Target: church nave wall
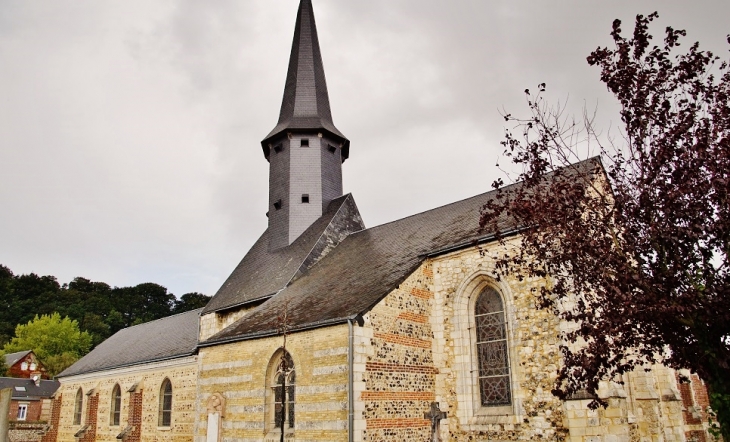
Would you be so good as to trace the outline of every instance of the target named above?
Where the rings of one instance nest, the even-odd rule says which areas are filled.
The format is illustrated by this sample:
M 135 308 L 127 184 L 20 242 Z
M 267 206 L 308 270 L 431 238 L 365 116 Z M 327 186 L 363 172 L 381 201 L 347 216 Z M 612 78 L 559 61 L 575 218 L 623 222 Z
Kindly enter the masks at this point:
M 219 393 L 225 402 L 222 412 L 220 440 L 228 442 L 246 442 L 268 440 L 278 440 L 279 430 L 275 428 L 273 409 L 275 383 L 272 368 L 279 360 L 278 355 L 283 343 L 283 337 L 280 336 L 200 348 L 200 374 L 198 392 L 198 423 L 195 432 L 195 441 L 205 442 L 208 432 L 209 406 L 212 396 Z M 294 413 L 295 419 L 294 428 L 286 431 L 298 440 L 317 441 L 339 441 L 347 439 L 348 393 L 348 327 L 347 324 L 290 334 L 287 338 L 286 349 L 291 356 L 294 366 L 295 380 Z M 271 360 L 276 354 L 275 363 Z

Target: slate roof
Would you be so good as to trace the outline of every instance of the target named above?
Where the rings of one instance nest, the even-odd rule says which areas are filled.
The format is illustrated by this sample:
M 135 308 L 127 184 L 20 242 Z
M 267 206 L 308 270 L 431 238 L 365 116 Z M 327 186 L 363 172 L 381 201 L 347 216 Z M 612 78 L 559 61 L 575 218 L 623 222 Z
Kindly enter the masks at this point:
M 363 229 L 364 225 L 352 196 L 348 194 L 333 200 L 323 215 L 316 221 L 289 246 L 272 251 L 268 247 L 268 229 L 257 241 L 204 309 L 204 313 L 227 309 L 249 303 L 264 300 L 283 289 L 335 247 L 349 234 Z
M 127 328 L 121 330 L 100 344 L 92 351 L 57 376 L 59 378 L 80 374 L 176 358 L 195 354 L 198 339 L 199 325 L 199 315 L 203 309 L 197 309 Z
M 342 150 L 342 162 L 349 157 L 349 141 L 333 124 L 325 76 L 311 0 L 301 0 L 299 7 L 281 109 L 278 124 L 266 137 L 261 143 L 267 160 L 270 152 L 269 143 L 277 136 L 288 130 L 301 130 L 326 131 L 333 135 L 343 143 Z
M 32 379 L 22 378 L 14 378 L 2 377 L 0 380 L 0 390 L 8 388 L 12 389 L 11 399 L 16 400 L 34 400 L 46 398 L 50 398 L 60 386 L 60 382 L 53 380 L 41 380 L 38 387 Z
M 27 351 L 23 351 L 7 354 L 4 355 L 5 361 L 6 366 L 9 367 L 13 366 L 13 365 L 26 356 L 30 353 L 31 353 L 31 350 L 25 350 Z
M 287 308 L 291 331 L 342 322 L 366 312 L 418 268 L 427 257 L 442 251 L 466 247 L 493 237 L 493 233 L 479 230 L 480 208 L 496 195 L 493 191 L 383 225 L 351 234 L 326 256 L 277 295 L 256 307 L 235 323 L 203 342 L 200 346 L 276 334 L 277 316 Z M 596 158 L 571 166 L 579 174 L 592 173 L 600 164 Z M 499 222 L 503 232 L 520 228 L 513 219 L 503 216 Z M 519 183 L 504 189 L 508 191 L 518 189 Z

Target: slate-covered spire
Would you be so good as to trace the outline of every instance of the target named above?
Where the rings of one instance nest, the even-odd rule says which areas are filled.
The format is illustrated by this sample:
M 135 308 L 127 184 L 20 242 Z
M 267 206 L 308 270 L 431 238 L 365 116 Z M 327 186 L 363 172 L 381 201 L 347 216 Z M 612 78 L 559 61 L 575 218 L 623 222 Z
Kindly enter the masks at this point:
M 265 156 L 269 159 L 271 149 L 280 137 L 291 131 L 319 133 L 325 133 L 338 142 L 342 152 L 342 162 L 349 156 L 349 141 L 333 124 L 323 65 L 318 39 L 312 4 L 311 0 L 301 0 L 298 12 L 285 87 L 278 125 L 261 141 Z
M 343 195 L 342 180 L 342 163 L 348 157 L 349 142 L 333 124 L 311 0 L 301 0 L 298 13 L 283 100 L 278 124 L 262 143 L 265 156 L 269 163 L 269 226 L 267 237 L 270 252 L 290 245 L 306 230 L 321 217 L 331 202 Z

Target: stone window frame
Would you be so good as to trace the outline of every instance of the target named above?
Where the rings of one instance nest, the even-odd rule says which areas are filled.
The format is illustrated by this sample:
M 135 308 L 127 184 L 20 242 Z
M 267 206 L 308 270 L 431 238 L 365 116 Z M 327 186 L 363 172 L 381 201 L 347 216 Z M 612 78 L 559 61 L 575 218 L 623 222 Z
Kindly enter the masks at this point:
M 158 427 L 165 428 L 170 428 L 172 424 L 173 397 L 174 391 L 171 380 L 167 377 L 165 377 L 161 384 L 159 392 Z M 165 399 L 169 397 L 169 403 L 167 403 Z M 169 394 L 167 390 L 169 386 Z
M 297 367 L 300 366 L 292 353 L 284 348 L 279 348 L 274 352 L 267 365 L 265 379 L 265 428 L 266 440 L 279 440 L 281 433 L 281 429 L 276 427 L 275 400 L 274 388 L 276 388 L 276 379 L 279 373 L 278 367 L 282 354 L 286 352 L 292 362 L 293 367 L 287 381 L 287 390 L 290 386 L 294 387 L 295 396 L 293 401 L 287 401 L 287 404 L 291 404 L 296 405 L 296 387 L 297 383 L 296 378 Z M 285 438 L 288 440 L 294 438 L 294 433 L 296 425 L 296 417 L 294 420 L 294 426 L 290 426 L 289 420 L 287 418 L 287 427 L 285 430 Z M 291 375 L 294 375 L 294 382 L 290 384 Z
M 73 425 L 81 425 L 82 421 L 83 401 L 83 390 L 80 386 L 77 391 L 76 396 L 74 402 Z
M 121 423 L 121 410 L 122 398 L 121 387 L 117 382 L 113 388 L 111 393 L 110 410 L 110 426 L 119 426 Z
M 458 287 L 454 301 L 453 317 L 454 335 L 454 353 L 455 361 L 458 405 L 456 414 L 461 424 L 472 430 L 478 430 L 480 425 L 520 423 L 522 417 L 521 399 L 518 388 L 519 367 L 517 356 L 518 339 L 515 332 L 517 322 L 512 289 L 503 281 L 497 281 L 487 270 L 479 270 L 466 277 Z M 475 309 L 477 299 L 488 286 L 494 289 L 501 295 L 504 308 L 505 323 L 508 346 L 508 358 L 510 373 L 511 404 L 502 406 L 482 406 L 478 383 L 478 362 L 476 350 L 476 332 Z

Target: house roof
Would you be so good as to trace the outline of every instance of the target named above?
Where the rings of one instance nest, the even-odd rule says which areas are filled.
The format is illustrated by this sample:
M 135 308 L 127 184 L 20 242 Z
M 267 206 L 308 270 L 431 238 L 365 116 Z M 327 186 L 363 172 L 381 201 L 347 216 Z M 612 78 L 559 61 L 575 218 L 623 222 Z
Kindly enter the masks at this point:
M 37 386 L 32 379 L 22 378 L 18 378 L 0 377 L 0 390 L 8 388 L 12 389 L 12 393 L 11 398 L 15 400 L 30 400 L 48 398 L 52 396 L 60 386 L 60 382 L 53 380 L 41 380 Z
M 5 364 L 7 367 L 11 367 L 32 352 L 30 349 L 25 351 L 21 351 L 4 355 L 5 360 Z
M 343 162 L 349 155 L 349 141 L 333 124 L 325 76 L 311 0 L 301 0 L 298 12 L 284 92 L 278 124 L 266 137 L 262 142 L 264 153 L 268 160 L 270 151 L 269 144 L 277 136 L 288 130 L 302 130 L 325 131 L 336 137 L 343 143 L 342 150 L 342 158 Z
M 352 196 L 348 194 L 333 200 L 328 206 L 326 212 L 289 246 L 272 251 L 268 248 L 269 230 L 265 231 L 214 296 L 205 308 L 203 314 L 227 309 L 249 303 L 263 300 L 277 293 L 306 271 L 344 239 L 349 234 L 363 229 L 364 225 Z
M 195 354 L 199 329 L 199 315 L 203 309 L 197 309 L 157 320 L 126 328 L 121 330 L 100 344 L 89 353 L 57 376 L 59 378 L 80 374 L 176 358 Z
M 291 331 L 327 324 L 343 322 L 367 311 L 402 282 L 430 255 L 449 249 L 468 247 L 493 236 L 493 232 L 481 231 L 479 225 L 481 208 L 497 194 L 493 191 L 382 225 L 351 234 L 326 256 L 278 294 L 250 311 L 244 317 L 201 344 L 203 346 L 277 333 L 277 318 L 286 308 Z M 571 166 L 579 175 L 588 173 L 601 165 L 596 158 Z M 501 232 L 520 228 L 513 219 L 503 215 L 499 221 Z M 518 189 L 520 182 L 504 189 L 509 192 Z

